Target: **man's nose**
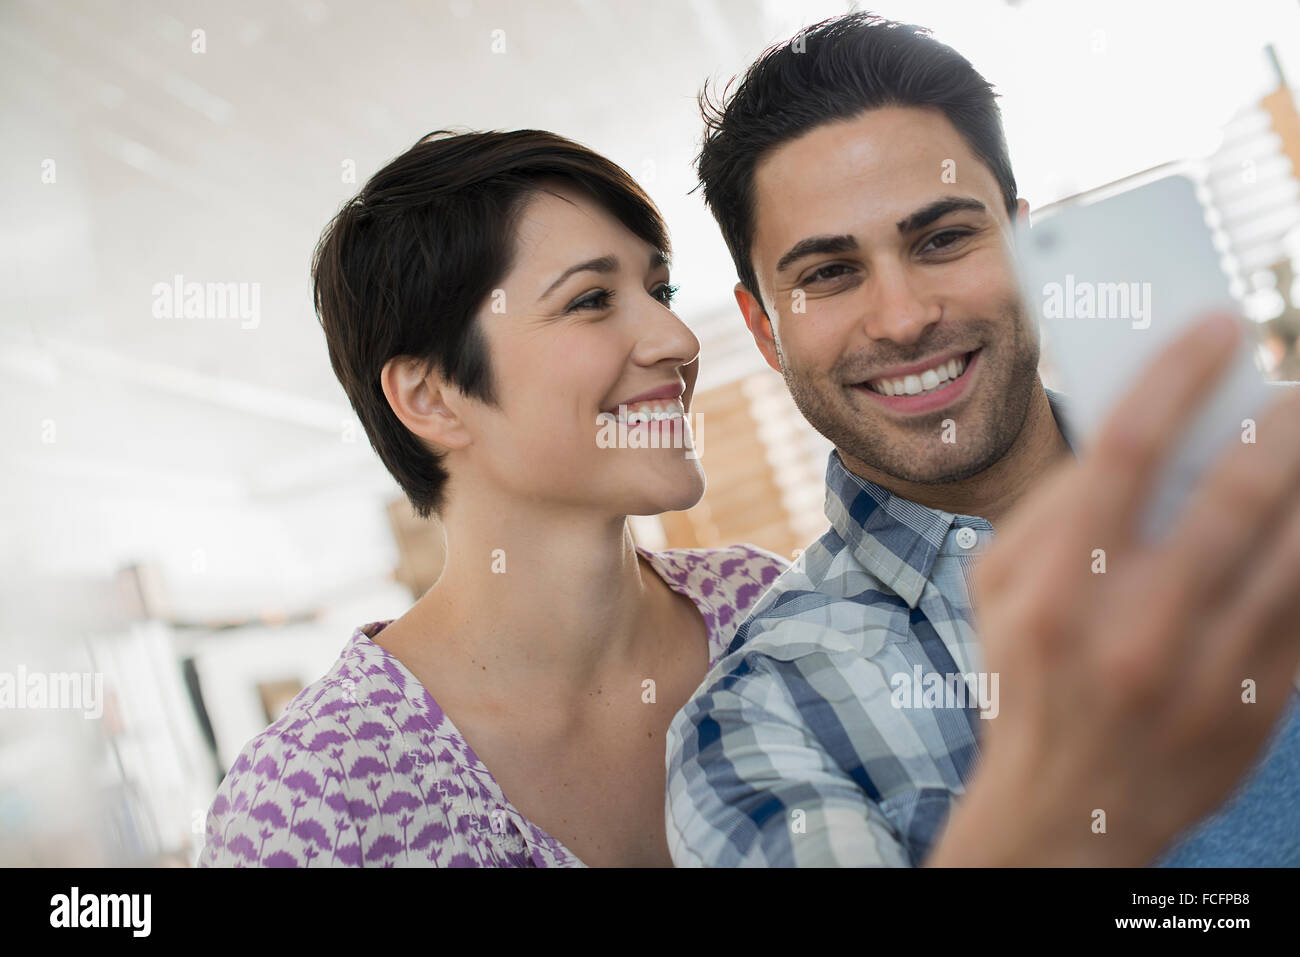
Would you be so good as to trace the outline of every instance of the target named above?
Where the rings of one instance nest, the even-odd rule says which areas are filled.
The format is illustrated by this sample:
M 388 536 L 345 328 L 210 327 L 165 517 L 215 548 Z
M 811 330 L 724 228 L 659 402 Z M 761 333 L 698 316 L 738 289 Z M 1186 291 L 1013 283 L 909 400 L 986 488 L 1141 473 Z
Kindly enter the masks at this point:
M 922 339 L 930 327 L 939 321 L 943 312 L 938 301 L 920 288 L 918 278 L 902 264 L 892 263 L 880 266 L 864 285 L 862 325 L 871 339 L 884 339 L 903 345 L 910 345 Z

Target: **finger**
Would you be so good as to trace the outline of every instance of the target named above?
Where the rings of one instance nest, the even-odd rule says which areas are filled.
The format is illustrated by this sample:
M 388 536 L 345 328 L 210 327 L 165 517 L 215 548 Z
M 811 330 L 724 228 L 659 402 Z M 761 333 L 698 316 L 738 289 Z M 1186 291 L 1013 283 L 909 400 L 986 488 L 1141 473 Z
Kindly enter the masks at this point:
M 1153 479 L 1215 381 L 1234 356 L 1240 332 L 1237 320 L 1228 313 L 1216 313 L 1179 335 L 1147 368 L 1136 386 L 1129 391 L 1107 417 L 1094 445 L 1083 460 L 1091 488 L 1079 506 L 1103 547 L 1118 551 L 1128 547 L 1136 537 L 1135 522 Z
M 1254 681 L 1260 703 L 1278 704 L 1288 695 L 1300 661 L 1300 503 L 1292 502 L 1288 513 L 1274 525 L 1274 532 L 1262 548 L 1250 575 L 1242 581 L 1239 596 L 1217 619 L 1212 619 L 1203 639 L 1205 646 L 1197 656 L 1205 663 L 1207 681 L 1231 681 L 1239 695 L 1244 681 Z
M 1205 608 L 1218 601 L 1224 591 L 1257 573 L 1260 541 L 1267 537 L 1270 526 L 1286 515 L 1288 503 L 1300 502 L 1300 389 L 1287 389 L 1268 408 L 1259 423 L 1255 443 L 1239 443 L 1221 455 L 1198 488 L 1162 551 L 1176 579 L 1186 583 L 1184 590 L 1194 607 Z
M 976 567 L 977 591 L 992 592 L 1005 587 L 1010 578 L 1049 572 L 1045 567 L 1026 568 L 1018 559 L 1021 548 L 1041 538 L 1044 529 L 1051 528 L 1054 541 L 1071 540 L 1075 547 L 1055 550 L 1054 554 L 1068 553 L 1070 561 L 1086 562 L 1099 547 L 1116 557 L 1130 539 L 1134 515 L 1148 484 L 1184 421 L 1231 353 L 1239 330 L 1234 321 L 1223 324 L 1224 315 L 1218 314 L 1178 337 L 1151 365 L 1141 381 L 1110 414 L 1093 449 L 1081 459 L 1081 468 L 1060 474 L 1053 495 L 1038 490 L 1014 511 L 1005 531 L 999 530 L 999 546 Z

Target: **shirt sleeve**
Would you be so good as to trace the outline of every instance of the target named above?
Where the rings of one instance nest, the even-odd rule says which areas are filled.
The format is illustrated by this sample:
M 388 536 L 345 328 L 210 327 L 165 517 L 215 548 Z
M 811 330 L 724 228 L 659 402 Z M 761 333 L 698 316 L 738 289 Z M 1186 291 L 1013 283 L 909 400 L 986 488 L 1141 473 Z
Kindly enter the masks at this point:
M 205 843 L 196 862 L 198 867 L 315 867 L 362 866 L 358 830 L 352 813 L 353 805 L 341 784 L 339 773 L 332 774 L 312 756 L 267 733 L 249 742 L 222 783 L 206 816 Z
M 666 821 L 670 851 L 676 866 L 758 866 L 781 867 L 824 866 L 909 866 L 910 861 L 898 834 L 878 806 L 833 757 L 809 727 L 786 686 L 764 655 L 741 651 L 727 659 L 675 717 L 668 732 L 668 783 Z

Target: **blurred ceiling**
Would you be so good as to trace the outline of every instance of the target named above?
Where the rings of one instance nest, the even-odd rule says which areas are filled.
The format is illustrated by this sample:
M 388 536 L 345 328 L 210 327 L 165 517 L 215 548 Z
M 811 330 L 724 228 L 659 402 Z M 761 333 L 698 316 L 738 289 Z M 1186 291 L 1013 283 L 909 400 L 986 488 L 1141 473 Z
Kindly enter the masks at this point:
M 548 128 L 586 143 L 628 168 L 660 204 L 677 240 L 675 282 L 708 293 L 685 298 L 684 317 L 696 327 L 732 319 L 731 262 L 692 186 L 693 139 L 665 133 L 699 127 L 694 97 L 710 66 L 742 65 L 772 31 L 765 4 L 703 0 L 675 4 L 679 16 L 647 16 L 642 5 L 570 0 L 542 3 L 505 2 L 347 3 L 298 0 L 282 3 L 9 3 L 0 8 L 0 72 L 7 95 L 0 111 L 3 275 L 0 384 L 10 423 L 24 423 L 4 446 L 4 459 L 42 480 L 80 481 L 88 492 L 108 484 L 213 495 L 230 500 L 367 476 L 375 486 L 393 488 L 360 434 L 341 439 L 353 418 L 329 365 L 308 292 L 310 252 L 328 218 L 379 166 L 434 128 Z M 260 320 L 159 318 L 153 314 L 154 285 L 185 281 L 258 284 Z M 722 356 L 713 348 L 710 376 L 727 376 Z M 751 348 L 738 354 L 745 368 L 758 360 Z M 355 166 L 355 182 L 344 182 L 344 164 Z
M 732 263 L 695 187 L 692 164 L 701 129 L 695 97 L 704 83 L 739 73 L 765 46 L 851 5 L 827 0 L 544 0 L 197 2 L 9 2 L 0 6 L 0 279 L 1 500 L 23 543 L 40 536 L 47 511 L 68 500 L 195 498 L 228 504 L 282 501 L 328 485 L 391 494 L 395 488 L 360 434 L 330 368 L 308 292 L 310 254 L 324 224 L 378 167 L 433 129 L 547 128 L 584 142 L 630 170 L 659 204 L 673 233 L 679 313 L 703 341 L 700 390 L 732 381 L 761 362 L 734 309 Z M 1163 161 L 1185 146 L 1164 126 L 1183 116 L 1222 117 L 1263 90 L 1249 65 L 1269 38 L 1297 76 L 1295 31 L 1275 38 L 1276 24 L 1296 25 L 1293 1 L 1244 0 L 1228 14 L 1192 15 L 1184 4 L 888 1 L 873 6 L 886 15 L 925 24 L 965 53 L 998 85 L 1023 195 L 1043 202 Z M 155 318 L 154 285 L 187 282 L 258 284 L 260 320 Z M 348 162 L 355 164 L 356 183 L 342 180 Z

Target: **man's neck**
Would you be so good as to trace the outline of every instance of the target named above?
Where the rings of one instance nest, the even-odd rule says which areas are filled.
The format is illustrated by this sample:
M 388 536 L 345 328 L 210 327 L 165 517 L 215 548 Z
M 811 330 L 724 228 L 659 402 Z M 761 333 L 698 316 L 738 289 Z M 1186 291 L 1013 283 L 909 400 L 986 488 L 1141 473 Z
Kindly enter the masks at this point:
M 879 471 L 839 452 L 845 467 L 857 475 L 886 489 L 897 496 L 927 507 L 951 513 L 983 517 L 996 527 L 998 523 L 1050 468 L 1071 456 L 1071 450 L 1057 423 L 1045 391 L 1040 384 L 1032 395 L 1023 428 L 1008 452 L 992 465 L 976 475 L 956 483 L 939 485 L 909 482 Z

